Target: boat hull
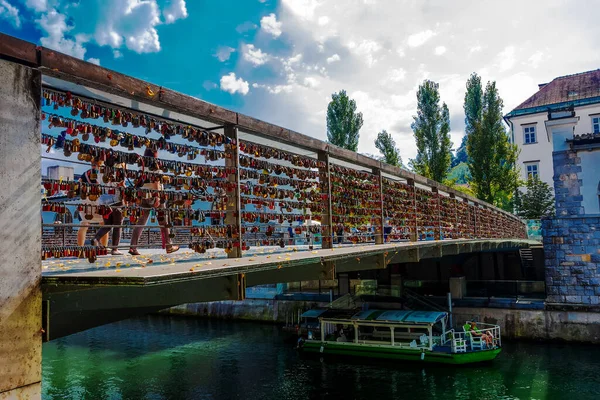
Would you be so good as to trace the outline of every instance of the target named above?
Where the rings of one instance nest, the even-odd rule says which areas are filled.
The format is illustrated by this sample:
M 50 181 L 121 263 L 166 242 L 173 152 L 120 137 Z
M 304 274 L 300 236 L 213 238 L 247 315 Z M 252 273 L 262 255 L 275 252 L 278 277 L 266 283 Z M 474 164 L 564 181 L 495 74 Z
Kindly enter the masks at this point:
M 448 353 L 425 350 L 424 351 L 402 348 L 394 348 L 385 346 L 375 347 L 349 343 L 333 343 L 331 342 L 323 343 L 316 341 L 306 341 L 301 350 L 308 353 L 318 353 L 326 355 L 335 355 L 370 358 L 412 361 L 424 363 L 455 364 L 455 365 L 476 363 L 488 361 L 495 359 L 501 351 L 501 348 L 471 352 L 461 353 Z

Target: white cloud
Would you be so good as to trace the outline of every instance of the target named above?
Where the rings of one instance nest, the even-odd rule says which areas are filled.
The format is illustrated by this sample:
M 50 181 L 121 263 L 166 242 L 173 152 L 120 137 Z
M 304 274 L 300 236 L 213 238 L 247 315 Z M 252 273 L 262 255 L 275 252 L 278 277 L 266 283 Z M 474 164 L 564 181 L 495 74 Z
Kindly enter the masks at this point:
M 118 50 L 113 50 L 113 55 L 115 59 L 122 58 L 123 56 L 123 54 Z
M 169 24 L 173 23 L 179 19 L 184 19 L 188 17 L 187 9 L 185 0 L 170 0 L 166 7 L 163 10 L 163 14 L 165 18 L 166 23 Z
M 398 69 L 391 69 L 388 74 L 387 77 L 388 82 L 392 82 L 396 83 L 404 80 L 406 76 L 406 70 L 405 70 L 401 68 L 396 68 Z
M 47 10 L 48 4 L 47 5 L 47 0 L 26 0 L 25 3 L 27 7 L 34 10 L 38 12 L 42 12 Z
M 282 34 L 281 26 L 282 28 L 282 23 L 277 21 L 277 17 L 273 12 L 267 16 L 262 17 L 260 21 L 260 25 L 262 30 L 276 38 Z
M 319 86 L 319 80 L 314 77 L 306 77 L 304 80 L 304 86 L 311 88 L 315 88 Z
M 7 0 L 0 0 L 0 20 L 4 19 L 8 21 L 12 25 L 16 28 L 20 28 L 21 22 L 19 15 L 19 10 L 8 2 Z
M 332 93 L 345 89 L 356 101 L 365 121 L 360 137 L 359 152 L 377 154 L 373 144 L 377 132 L 384 128 L 393 135 L 405 161 L 415 155 L 415 143 L 410 125 L 416 112 L 416 90 L 423 79 L 431 79 L 440 84 L 441 100 L 446 102 L 450 110 L 452 139 L 457 145 L 464 130 L 463 102 L 466 80 L 472 72 L 479 72 L 484 82 L 496 80 L 505 105 L 504 112 L 508 112 L 536 91 L 538 82 L 546 82 L 557 76 L 593 69 L 600 65 L 600 25 L 593 13 L 577 14 L 577 19 L 564 17 L 573 13 L 567 1 L 551 0 L 552 7 L 541 8 L 533 2 L 507 0 L 503 3 L 471 2 L 468 7 L 457 7 L 453 2 L 437 2 L 435 7 L 416 1 L 400 2 L 389 0 L 376 2 L 375 6 L 366 6 L 364 0 L 333 1 L 315 0 L 281 0 L 277 9 L 277 19 L 285 29 L 285 50 L 277 46 L 267 48 L 263 41 L 254 45 L 268 52 L 268 69 L 252 70 L 248 64 L 240 66 L 254 86 L 242 108 L 242 112 L 321 139 L 325 139 L 325 112 Z M 449 62 L 440 62 L 435 47 L 446 47 L 444 56 Z M 539 34 L 539 26 L 554 26 L 542 38 Z M 303 56 L 298 62 L 289 62 L 299 54 Z M 577 57 L 561 57 L 560 54 L 577 54 Z M 519 9 L 519 18 L 514 18 L 514 9 Z M 480 19 L 484 13 L 495 18 Z M 408 15 L 401 25 L 397 19 Z M 455 28 L 469 25 L 469 30 Z
M 506 71 L 510 69 L 514 66 L 516 62 L 515 53 L 515 46 L 508 46 L 497 56 L 498 60 L 500 71 Z
M 282 4 L 286 9 L 297 17 L 301 19 L 308 20 L 313 20 L 316 8 L 319 6 L 318 0 L 282 0 Z
M 320 26 L 324 26 L 327 25 L 330 21 L 329 17 L 327 16 L 322 16 L 318 18 L 318 23 Z
M 351 42 L 348 43 L 348 48 L 361 59 L 365 61 L 369 67 L 372 67 L 377 61 L 375 54 L 379 52 L 383 47 L 377 42 L 373 40 L 369 40 L 365 39 L 358 44 Z
M 261 65 L 267 62 L 269 58 L 268 54 L 263 52 L 252 44 L 248 44 L 243 46 L 243 58 L 255 66 Z
M 528 59 L 528 63 L 531 67 L 536 68 L 538 67 L 543 60 L 544 59 L 544 55 L 542 51 L 537 51 Z
M 329 64 L 336 62 L 340 60 L 340 56 L 337 54 L 333 54 L 333 55 L 327 58 L 326 61 Z
M 96 65 L 100 65 L 100 60 L 97 58 L 90 58 L 86 60 L 91 63 Z
M 235 49 L 227 46 L 220 46 L 217 50 L 215 57 L 216 57 L 222 62 L 229 60 L 230 57 L 233 52 L 235 52 Z
M 427 30 L 417 33 L 413 34 L 408 37 L 407 42 L 408 46 L 413 47 L 418 47 L 422 45 L 434 36 L 437 34 L 431 30 Z
M 108 46 L 114 51 L 113 54 L 117 59 L 123 47 L 138 53 L 151 53 L 160 51 L 161 47 L 157 27 L 162 24 L 170 24 L 188 16 L 185 0 L 86 0 L 84 7 L 82 2 L 73 2 L 66 0 L 21 0 L 34 12 L 43 36 L 41 42 L 45 46 L 83 58 L 86 44 L 93 41 L 100 46 Z
M 236 31 L 239 33 L 244 33 L 248 31 L 253 30 L 257 28 L 257 25 L 251 22 L 251 21 L 247 21 L 241 24 L 236 27 Z
M 437 46 L 434 50 L 435 55 L 442 55 L 447 51 L 446 47 L 442 46 Z
M 83 59 L 86 49 L 82 46 L 89 40 L 86 35 L 80 34 L 76 35 L 74 40 L 65 38 L 65 34 L 74 28 L 66 24 L 66 16 L 53 9 L 44 14 L 36 21 L 47 35 L 39 39 L 42 45 L 52 49 L 75 57 Z
M 243 95 L 248 94 L 249 90 L 249 85 L 247 81 L 245 81 L 241 78 L 236 78 L 236 74 L 232 72 L 227 75 L 222 76 L 220 80 L 220 86 L 221 90 L 228 92 L 232 94 L 239 93 Z

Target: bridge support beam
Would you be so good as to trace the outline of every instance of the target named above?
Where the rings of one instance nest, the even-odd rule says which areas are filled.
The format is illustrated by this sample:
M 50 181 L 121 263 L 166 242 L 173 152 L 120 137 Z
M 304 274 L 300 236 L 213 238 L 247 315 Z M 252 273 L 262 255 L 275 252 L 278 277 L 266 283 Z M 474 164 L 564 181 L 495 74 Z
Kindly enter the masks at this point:
M 39 398 L 41 394 L 41 293 L 40 289 L 41 273 L 41 228 L 40 207 L 41 203 L 40 180 L 41 163 L 40 152 L 40 114 L 41 82 L 40 73 L 24 66 L 0 60 L 0 225 L 2 229 L 2 239 L 0 243 L 0 399 L 11 398 Z
M 242 256 L 243 235 L 241 229 L 241 216 L 240 191 L 239 158 L 239 150 L 238 133 L 237 128 L 233 125 L 226 125 L 224 130 L 225 136 L 235 142 L 235 146 L 227 147 L 226 150 L 230 155 L 225 160 L 225 167 L 235 169 L 236 173 L 228 176 L 229 182 L 235 184 L 235 189 L 231 192 L 227 194 L 227 204 L 226 209 L 225 224 L 234 226 L 238 233 L 237 245 L 234 244 L 233 248 L 228 253 L 228 258 L 238 258 Z M 235 244 L 236 239 L 232 238 Z
M 325 166 L 319 170 L 319 180 L 321 187 L 321 192 L 324 197 L 325 209 L 322 216 L 322 249 L 329 249 L 333 247 L 333 235 L 334 231 L 332 213 L 332 204 L 330 172 L 330 166 L 329 153 L 322 151 L 318 153 L 318 160 L 324 162 Z

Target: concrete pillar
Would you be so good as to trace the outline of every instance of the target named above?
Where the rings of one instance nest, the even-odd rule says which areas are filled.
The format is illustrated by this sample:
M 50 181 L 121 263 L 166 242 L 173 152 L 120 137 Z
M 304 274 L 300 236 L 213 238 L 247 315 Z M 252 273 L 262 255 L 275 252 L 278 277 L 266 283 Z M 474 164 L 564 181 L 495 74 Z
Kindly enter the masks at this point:
M 401 274 L 391 274 L 390 277 L 391 294 L 392 296 L 401 297 L 403 294 L 403 279 Z
M 344 295 L 350 293 L 350 282 L 348 274 L 339 274 L 338 277 L 338 285 L 339 295 Z
M 18 64 L 0 60 L 0 225 L 2 229 L 2 239 L 0 243 L 0 399 L 19 398 L 39 398 L 41 394 L 41 347 L 42 343 L 41 320 L 41 209 L 40 105 L 41 93 L 41 80 L 39 72 Z
M 452 299 L 461 299 L 466 296 L 466 277 L 451 277 L 449 282 L 450 290 L 451 295 Z

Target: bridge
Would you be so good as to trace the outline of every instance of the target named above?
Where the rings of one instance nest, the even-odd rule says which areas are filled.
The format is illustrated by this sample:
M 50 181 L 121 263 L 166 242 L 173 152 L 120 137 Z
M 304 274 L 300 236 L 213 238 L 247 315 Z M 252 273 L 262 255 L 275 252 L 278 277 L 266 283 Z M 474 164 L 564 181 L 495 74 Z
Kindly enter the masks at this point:
M 421 176 L 319 140 L 33 44 L 0 33 L 0 218 L 4 227 L 0 255 L 0 359 L 8 361 L 0 369 L 0 393 L 29 385 L 38 386 L 41 342 L 104 323 L 184 303 L 225 299 L 244 300 L 246 287 L 262 284 L 333 278 L 352 271 L 387 269 L 390 265 L 485 252 L 513 251 L 537 244 L 526 239 L 526 227 L 517 217 L 471 196 Z M 160 199 L 151 219 L 166 220 L 171 231 L 161 236 L 155 223 L 137 247 L 147 247 L 140 257 L 104 256 L 105 248 L 77 244 L 72 215 L 75 209 L 88 220 L 107 211 L 93 202 L 99 195 L 118 193 L 127 203 L 120 209 L 125 218 L 126 238 L 142 212 L 141 199 Z M 42 162 L 70 163 L 78 170 L 89 169 L 92 158 L 104 161 L 102 182 L 82 184 L 73 177 L 40 175 Z M 168 239 L 190 250 L 166 256 L 160 246 Z M 42 222 L 40 213 L 54 213 L 59 224 Z M 162 182 L 164 191 L 140 186 L 145 182 Z M 147 147 L 159 152 L 158 158 L 140 156 Z M 9 348 L 9 342 L 19 344 L 14 351 Z M 129 183 L 123 186 L 110 185 L 120 181 Z

